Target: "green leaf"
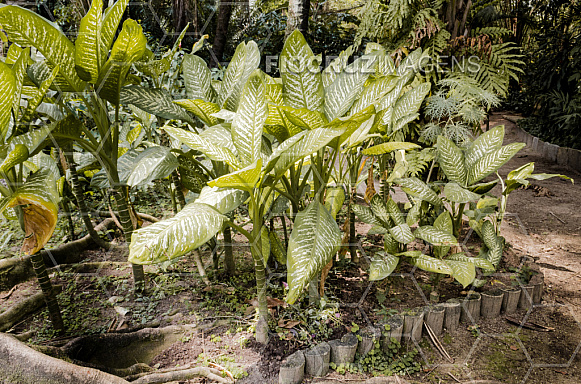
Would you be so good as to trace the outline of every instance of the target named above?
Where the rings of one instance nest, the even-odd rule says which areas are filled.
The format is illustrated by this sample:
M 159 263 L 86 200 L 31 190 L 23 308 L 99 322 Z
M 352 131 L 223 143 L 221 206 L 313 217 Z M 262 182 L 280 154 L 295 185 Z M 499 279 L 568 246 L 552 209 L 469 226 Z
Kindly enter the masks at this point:
M 271 248 L 271 250 L 277 261 L 281 264 L 286 265 L 287 261 L 287 255 L 286 250 L 283 246 L 281 241 L 275 232 L 270 232 L 269 237 Z
M 128 4 L 129 0 L 118 0 L 111 6 L 107 8 L 104 14 L 102 24 L 101 22 L 100 38 L 101 46 L 100 50 L 101 54 L 100 61 L 101 66 L 107 60 L 107 56 L 112 45 L 119 26 L 120 22 Z
M 423 270 L 429 272 L 452 275 L 453 271 L 451 267 L 444 261 L 439 259 L 422 254 L 418 255 L 420 256 L 410 258 L 410 263 Z
M 418 112 L 424 99 L 431 89 L 431 84 L 427 82 L 419 85 L 404 94 L 396 101 L 391 118 L 392 124 L 393 125 L 400 119 L 406 116 L 413 115 Z
M 339 213 L 342 207 L 345 200 L 345 193 L 343 187 L 330 187 L 326 189 L 325 205 L 326 209 L 330 212 L 333 218 L 336 219 L 337 214 Z
M 226 70 L 221 86 L 221 90 L 218 95 L 218 105 L 233 112 L 237 111 L 240 96 L 252 72 L 257 69 L 260 62 L 260 53 L 255 42 L 252 41 L 247 44 L 243 43 L 239 44 Z
M 377 64 L 378 53 L 371 53 L 373 54 L 363 56 L 347 66 L 337 77 L 330 86 L 325 89 L 325 115 L 329 121 L 342 116 L 349 110 L 355 101 L 360 95 L 367 80 L 371 74 L 375 72 L 374 68 Z
M 283 83 L 283 95 L 287 106 L 297 109 L 305 108 L 312 111 L 323 112 L 324 94 L 325 94 L 318 62 L 300 31 L 295 30 L 286 40 L 280 56 L 280 71 Z
M 192 125 L 196 125 L 195 124 L 187 113 L 175 104 L 174 103 L 170 95 L 163 89 L 155 89 L 145 88 L 138 86 L 127 86 L 122 89 L 120 96 L 120 104 L 131 104 L 149 113 L 168 120 L 175 119 L 190 123 Z
M 231 129 L 231 125 L 227 123 L 215 125 L 207 128 L 199 134 L 201 137 L 218 146 L 230 149 L 232 153 L 236 154 L 236 148 L 232 140 Z
M 132 187 L 145 185 L 155 180 L 164 178 L 169 176 L 179 165 L 178 159 L 171 153 L 169 148 L 160 146 L 154 146 L 146 149 L 137 156 L 134 160 L 133 168 L 127 180 L 127 184 Z
M 187 253 L 199 247 L 207 242 L 220 231 L 227 218 L 208 205 L 194 202 L 187 205 L 173 217 L 139 229 L 133 232 L 129 250 L 129 262 L 136 264 L 155 264 L 174 259 Z
M 376 219 L 377 219 L 381 222 L 382 226 L 386 227 L 386 228 L 390 227 L 392 223 L 392 219 L 386 203 L 383 199 L 379 194 L 375 194 L 370 201 L 369 205 L 372 212 Z
M 479 200 L 481 196 L 468 190 L 463 188 L 456 183 L 452 182 L 446 184 L 444 190 L 444 194 L 449 201 L 457 203 L 467 203 L 473 201 Z
M 14 94 L 13 103 L 13 115 L 17 120 L 20 113 L 20 107 L 23 85 L 24 87 L 24 79 L 27 74 L 27 70 L 29 63 L 30 59 L 30 47 L 25 49 L 21 49 L 19 54 L 15 62 L 12 67 L 13 72 L 15 77 L 15 84 L 16 86 Z M 4 136 L 2 133 L 4 127 L 0 121 L 0 138 Z M 18 46 L 16 44 L 12 44 L 10 48 Z
M 499 125 L 482 134 L 473 142 L 465 153 L 466 159 L 466 164 L 468 168 L 472 168 L 476 162 L 484 156 L 501 148 L 504 138 L 505 130 L 503 125 Z
M 171 137 L 183 143 L 192 149 L 204 153 L 210 160 L 225 162 L 238 170 L 240 167 L 238 160 L 234 154 L 228 148 L 216 145 L 201 136 L 180 128 L 166 126 L 164 129 Z
M 12 150 L 8 154 L 0 166 L 0 175 L 8 173 L 13 167 L 26 161 L 29 157 L 29 153 L 28 149 L 25 145 L 21 144 L 16 144 Z
M 437 140 L 437 145 L 438 161 L 441 168 L 449 179 L 456 182 L 462 186 L 466 185 L 468 177 L 468 172 L 465 165 L 464 156 L 460 148 L 459 148 L 449 139 L 443 136 L 439 136 Z
M 22 47 L 35 47 L 48 61 L 52 68 L 59 67 L 59 75 L 56 80 L 56 84 L 61 91 L 75 91 L 80 92 L 85 88 L 85 84 L 78 76 L 75 69 L 75 48 L 73 44 L 55 25 L 31 11 L 17 6 L 0 6 L 0 23 L 7 34 L 10 41 L 20 45 Z
M 294 304 L 307 284 L 329 263 L 341 243 L 341 233 L 336 222 L 328 211 L 316 198 L 309 205 L 306 209 L 297 215 L 289 241 L 287 260 L 287 280 L 289 287 L 287 299 L 288 304 Z
M 215 208 L 219 212 L 225 215 L 231 212 L 247 200 L 248 196 L 249 196 L 247 192 L 236 189 L 224 188 L 219 188 L 207 186 L 202 189 L 199 197 L 196 199 L 196 203 L 201 203 L 209 205 Z
M 343 72 L 349 61 L 349 57 L 353 54 L 354 50 L 354 46 L 352 45 L 340 53 L 338 57 L 333 60 L 322 72 L 322 80 L 324 88 L 328 87 L 332 84 L 339 74 Z
M 352 205 L 351 208 L 358 218 L 365 223 L 376 226 L 384 227 L 384 224 L 377 219 L 370 208 L 365 206 L 359 205 Z
M 41 103 L 50 87 L 53 83 L 58 73 L 58 67 L 53 69 L 51 74 L 43 81 L 39 87 L 39 89 L 34 91 L 34 96 L 28 100 L 28 105 L 26 109 L 21 118 L 21 123 L 27 123 L 31 121 L 35 112 Z
M 361 95 L 355 102 L 351 109 L 351 114 L 356 113 L 372 105 L 374 105 L 386 94 L 395 88 L 398 78 L 394 76 L 387 76 L 379 79 L 369 79 L 368 84 L 363 91 Z
M 394 271 L 397 266 L 399 262 L 399 257 L 394 256 L 390 254 L 376 254 L 372 259 L 370 264 L 369 279 L 370 281 L 374 281 L 381 280 L 387 277 Z
M 415 177 L 400 179 L 396 179 L 395 182 L 399 184 L 404 192 L 412 196 L 422 200 L 430 203 L 435 206 L 440 206 L 442 203 L 441 199 L 438 196 L 428 185 L 421 180 Z
M 253 163 L 260 158 L 263 128 L 267 117 L 268 112 L 265 97 L 265 87 L 260 70 L 255 70 L 248 80 L 241 96 L 238 109 L 232 123 L 232 140 L 237 149 L 239 158 L 243 166 Z
M 183 58 L 183 63 L 182 61 L 184 83 L 186 90 L 188 99 L 194 100 L 199 99 L 207 102 L 211 102 L 213 98 L 213 94 L 211 84 L 211 72 L 206 63 L 202 58 L 196 55 L 186 54 Z
M 207 183 L 212 187 L 229 188 L 234 188 L 246 191 L 251 191 L 256 185 L 260 177 L 262 169 L 262 160 L 258 159 L 257 161 L 244 168 L 220 177 Z
M 119 183 L 125 186 L 129 177 L 133 169 L 135 159 L 139 156 L 140 152 L 133 149 L 130 149 L 118 159 L 117 170 L 118 171 Z M 109 178 L 105 169 L 103 168 L 93 176 L 90 183 L 91 187 L 99 188 L 104 189 L 110 187 L 110 183 Z
M 403 244 L 407 244 L 413 241 L 415 238 L 409 226 L 405 223 L 389 228 L 389 233 L 399 242 Z
M 450 268 L 452 271 L 452 276 L 465 288 L 473 282 L 476 276 L 476 271 L 475 264 L 470 262 L 455 260 L 448 259 L 444 261 Z
M 185 99 L 183 100 L 178 100 L 173 102 L 180 106 L 188 111 L 192 113 L 208 126 L 213 126 L 218 124 L 218 118 L 212 115 L 220 111 L 220 108 L 217 104 L 199 99 Z
M 438 216 L 434 222 L 433 227 L 438 230 L 442 231 L 449 234 L 453 234 L 453 222 L 450 214 L 448 211 L 444 211 Z
M 324 117 L 318 112 L 311 111 L 304 108 L 299 109 L 295 109 L 290 107 L 280 107 L 284 113 L 289 121 L 296 126 L 301 128 L 310 130 L 323 127 L 325 123 Z
M 396 225 L 401 225 L 405 223 L 405 221 L 404 217 L 399 208 L 397 204 L 393 199 L 389 198 L 388 199 L 386 205 L 388 211 L 391 218 L 395 224 Z
M 477 194 L 481 195 L 486 193 L 493 189 L 497 184 L 499 180 L 493 180 L 495 181 L 485 183 L 477 184 L 475 184 L 468 186 L 468 190 Z
M 398 150 L 411 150 L 421 148 L 419 145 L 411 143 L 405 142 L 386 142 L 363 150 L 363 154 L 368 156 L 375 155 L 380 155 Z
M 400 244 L 393 236 L 388 233 L 384 235 L 384 247 L 385 251 L 389 254 L 396 254 L 399 252 L 400 248 Z
M 474 264 L 475 266 L 488 271 L 494 271 L 495 269 L 494 265 L 486 259 L 478 257 L 469 257 L 464 255 L 464 253 L 457 253 L 449 256 L 446 261 L 452 260 L 464 262 L 469 262 Z
M 140 25 L 134 21 L 129 19 L 124 22 L 123 27 L 112 48 L 110 56 L 101 70 L 97 85 L 97 89 L 100 96 L 115 105 L 119 105 L 119 96 L 121 89 L 126 83 L 126 76 L 132 64 L 142 57 L 145 51 L 147 42 Z M 134 104 L 142 109 L 147 110 L 136 104 Z
M 475 162 L 475 164 L 469 169 L 468 182 L 469 184 L 473 184 L 481 180 L 492 173 L 496 172 L 499 168 L 505 164 L 517 153 L 527 145 L 523 143 L 511 143 L 485 155 Z
M 99 76 L 99 70 L 102 63 L 100 58 L 104 55 L 106 56 L 108 52 L 100 52 L 101 46 L 100 42 L 101 26 L 103 7 L 103 0 L 93 0 L 89 10 L 81 20 L 79 27 L 78 34 L 75 43 L 75 68 L 79 77 L 83 80 L 95 84 Z
M 263 258 L 263 259 L 265 266 L 268 262 L 271 251 L 271 246 L 269 236 L 269 232 L 266 226 L 263 226 L 261 229 L 259 238 L 258 240 L 261 245 L 261 251 Z
M 488 220 L 485 220 L 482 225 L 481 229 L 482 239 L 487 247 L 491 249 L 495 247 L 497 244 L 497 235 L 492 222 Z
M 178 169 L 181 183 L 183 187 L 195 193 L 200 193 L 206 185 L 209 178 L 204 171 L 194 159 L 187 155 L 182 154 L 178 156 L 179 167 Z
M 11 113 L 13 104 L 13 100 L 16 90 L 16 79 L 13 70 L 7 65 L 1 62 L 0 63 L 0 137 L 4 143 L 4 138 L 8 130 L 11 117 Z
M 23 219 L 26 235 L 22 247 L 22 251 L 30 255 L 34 254 L 41 250 L 49 240 L 55 230 L 58 218 L 58 207 L 59 197 L 56 185 L 56 181 L 50 172 L 37 172 L 29 176 L 23 185 L 19 186 L 10 196 L 2 200 L 0 204 L 0 212 L 4 212 L 5 208 L 11 208 L 22 205 Z
M 437 229 L 432 226 L 422 226 L 417 229 L 414 233 L 415 237 L 423 240 L 435 246 L 450 246 L 457 245 L 458 243 L 457 239 L 452 235 L 444 231 Z

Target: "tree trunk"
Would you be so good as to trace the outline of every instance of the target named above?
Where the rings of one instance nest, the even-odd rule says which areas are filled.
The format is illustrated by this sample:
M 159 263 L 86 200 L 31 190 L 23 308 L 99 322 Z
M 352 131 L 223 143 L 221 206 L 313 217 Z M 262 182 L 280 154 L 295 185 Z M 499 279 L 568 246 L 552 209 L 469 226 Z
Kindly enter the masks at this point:
M 118 186 L 115 192 L 115 197 L 122 227 L 123 227 L 124 237 L 127 244 L 129 246 L 131 242 L 131 237 L 133 230 L 133 226 L 128 207 L 125 187 L 121 186 Z M 144 270 L 142 265 L 133 264 L 132 266 L 134 283 L 134 289 L 138 292 L 143 291 L 146 283 Z
M 173 16 L 174 28 L 176 33 L 180 33 L 184 29 L 187 24 L 190 17 L 189 13 L 189 0 L 173 0 Z
M 289 3 L 287 15 L 287 24 L 285 32 L 285 38 L 289 36 L 297 28 L 301 33 L 305 34 L 308 30 L 308 26 L 310 7 L 310 0 L 289 0 Z
M 217 22 L 216 31 L 213 43 L 212 50 L 214 54 L 214 61 L 216 62 L 211 65 L 217 67 L 222 62 L 227 38 L 229 25 L 233 8 L 232 1 L 221 1 L 219 6 Z

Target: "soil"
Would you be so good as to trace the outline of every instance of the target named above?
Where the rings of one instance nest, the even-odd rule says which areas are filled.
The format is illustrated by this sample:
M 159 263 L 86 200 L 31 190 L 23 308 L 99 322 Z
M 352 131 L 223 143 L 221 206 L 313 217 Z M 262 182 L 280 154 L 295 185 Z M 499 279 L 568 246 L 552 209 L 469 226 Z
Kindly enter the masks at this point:
M 332 268 L 327 279 L 326 292 L 329 302 L 342 303 L 324 316 L 305 301 L 297 308 L 287 306 L 280 300 L 284 295 L 284 275 L 272 273 L 269 282 L 269 306 L 274 321 L 270 328 L 276 330 L 266 347 L 255 342 L 252 333 L 255 293 L 252 264 L 243 237 L 235 236 L 238 273 L 231 279 L 213 271 L 212 258 L 208 250 L 203 254 L 208 274 L 214 285 L 208 289 L 199 277 L 193 260 L 187 257 L 165 269 L 147 267 L 149 289 L 145 295 L 135 295 L 132 290 L 131 267 L 106 268 L 90 273 L 75 273 L 66 270 L 53 272 L 52 281 L 64 287 L 59 299 L 69 332 L 65 338 L 52 334 L 46 310 L 35 313 L 9 331 L 15 333 L 36 330 L 32 343 L 56 345 L 75 335 L 101 332 L 155 322 L 160 326 L 192 323 L 205 325 L 204 330 L 187 335 L 147 363 L 156 368 L 164 368 L 196 362 L 200 364 L 217 364 L 230 372 L 244 384 L 278 383 L 278 370 L 283 359 L 297 350 L 307 348 L 316 342 L 338 338 L 350 331 L 354 323 L 360 326 L 377 322 L 389 313 L 425 305 L 434 282 L 428 274 L 404 265 L 391 277 L 377 283 L 369 283 L 367 269 L 368 258 L 382 243 L 381 236 L 367 235 L 370 226 L 357 222 L 363 260 L 359 267 L 347 262 Z M 521 269 L 523 257 L 532 257 L 545 277 L 545 290 L 542 304 L 529 311 L 519 311 L 512 317 L 552 328 L 549 332 L 534 331 L 509 323 L 502 317 L 461 326 L 457 331 L 438 337 L 455 362 L 443 359 L 425 337 L 419 345 L 407 347 L 418 349 L 423 370 L 406 378 L 413 383 L 468 383 L 478 380 L 495 380 L 502 383 L 564 384 L 581 382 L 581 361 L 578 354 L 581 344 L 581 262 L 581 212 L 578 208 L 581 187 L 558 177 L 542 181 L 534 181 L 529 188 L 515 191 L 509 197 L 508 214 L 502 229 L 508 245 L 499 269 L 479 291 L 518 284 L 517 278 L 529 272 Z M 501 175 L 531 161 L 535 162 L 536 173 L 560 173 L 579 179 L 579 174 L 538 158 L 529 148 L 525 148 L 499 171 Z M 19 284 L 9 298 L 2 298 L 9 292 L 0 292 L 0 312 L 38 290 L 35 280 Z M 469 290 L 444 278 L 439 289 L 440 301 L 465 295 Z M 85 253 L 86 261 L 126 261 L 124 253 L 93 250 Z M 504 124 L 508 130 L 505 143 L 514 141 L 513 123 L 502 118 L 502 114 L 493 114 L 490 125 Z M 464 232 L 463 250 L 469 254 L 478 254 L 478 243 L 469 231 Z M 325 378 L 334 382 L 364 380 L 368 376 L 349 374 L 341 375 L 333 371 Z M 198 378 L 187 383 L 205 382 Z M 308 377 L 306 382 L 320 382 Z M 396 199 L 406 196 L 398 192 Z

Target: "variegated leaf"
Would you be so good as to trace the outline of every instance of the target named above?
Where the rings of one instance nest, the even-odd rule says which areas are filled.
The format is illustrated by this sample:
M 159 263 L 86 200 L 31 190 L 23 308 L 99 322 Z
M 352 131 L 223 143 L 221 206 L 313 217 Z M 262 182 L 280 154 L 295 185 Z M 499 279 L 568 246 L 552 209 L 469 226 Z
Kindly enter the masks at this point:
M 458 243 L 457 239 L 452 235 L 444 231 L 437 229 L 432 226 L 422 226 L 417 229 L 414 233 L 415 237 L 423 240 L 435 246 L 450 246 L 457 245 Z
M 469 169 L 468 180 L 468 184 L 473 184 L 481 180 L 487 176 L 497 171 L 502 166 L 508 162 L 513 156 L 527 145 L 523 143 L 511 143 L 485 155 L 476 161 L 473 166 Z
M 117 169 L 119 181 L 120 185 L 126 185 L 129 177 L 133 168 L 134 162 L 140 153 L 134 149 L 130 149 L 118 159 Z M 111 186 L 109 178 L 105 169 L 103 168 L 93 176 L 90 183 L 91 187 L 105 189 Z
M 188 98 L 192 100 L 200 99 L 211 103 L 213 94 L 211 84 L 211 72 L 206 63 L 202 58 L 196 55 L 186 54 L 184 56 L 182 65 L 183 71 L 184 83 Z
M 6 64 L 0 62 L 0 131 L 2 142 L 4 142 L 4 138 L 8 130 L 10 121 L 14 95 L 16 91 L 16 79 L 13 70 Z
M 468 178 L 468 172 L 465 163 L 464 155 L 461 149 L 456 146 L 451 140 L 443 136 L 438 136 L 437 143 L 438 163 L 446 175 L 451 181 L 455 181 L 462 186 L 466 186 Z
M 395 180 L 401 187 L 404 192 L 410 195 L 420 199 L 428 202 L 436 206 L 440 206 L 442 203 L 441 199 L 438 196 L 428 185 L 421 180 L 415 177 L 410 177 L 412 178 L 398 179 Z
M 103 18 L 100 31 L 100 38 L 101 46 L 100 50 L 102 54 L 100 58 L 101 62 L 100 64 L 103 65 L 107 59 L 107 55 L 112 45 L 119 26 L 120 22 L 128 4 L 129 0 L 117 0 L 114 4 L 106 9 Z
M 12 67 L 15 79 L 15 89 L 12 108 L 16 120 L 20 113 L 20 107 L 22 92 L 24 86 L 24 82 L 29 64 L 30 59 L 30 48 L 20 49 L 20 53 Z M 0 139 L 5 135 L 2 134 L 4 125 L 2 123 L 0 117 Z M 63 116 L 58 116 L 53 120 L 60 120 Z M 15 47 L 18 45 L 14 44 L 10 47 Z M 59 108 L 52 104 L 50 104 L 54 107 Z M 2 94 L 1 89 L 0 94 Z
M 238 156 L 243 166 L 254 163 L 260 156 L 263 129 L 268 113 L 265 97 L 265 85 L 260 70 L 256 70 L 250 77 L 247 82 L 241 97 L 238 109 L 232 123 L 232 140 L 237 149 Z
M 357 205 L 352 205 L 351 208 L 358 218 L 365 223 L 376 226 L 382 227 L 384 224 L 377 219 L 370 208 L 365 206 Z
M 241 168 L 239 162 L 235 155 L 228 148 L 216 145 L 201 136 L 180 128 L 166 126 L 164 129 L 170 136 L 186 145 L 192 149 L 202 152 L 211 160 L 224 162 L 237 169 Z
M 289 107 L 280 107 L 290 122 L 296 126 L 301 128 L 310 130 L 323 127 L 325 123 L 324 117 L 318 112 L 311 111 L 303 108 L 301 109 L 296 109 Z
M 59 75 L 55 82 L 58 88 L 62 91 L 82 91 L 86 84 L 78 76 L 75 69 L 75 48 L 72 42 L 52 23 L 31 11 L 14 5 L 0 6 L 0 23 L 7 34 L 10 41 L 18 44 L 23 47 L 35 47 L 48 61 L 52 68 L 59 66 Z
M 481 158 L 486 155 L 501 148 L 504 138 L 505 130 L 503 125 L 499 125 L 480 135 L 470 146 L 465 153 L 467 167 L 470 168 Z
M 478 257 L 469 257 L 462 253 L 457 253 L 449 256 L 446 261 L 452 260 L 464 262 L 469 262 L 474 264 L 475 266 L 487 271 L 494 271 L 495 269 L 494 265 L 486 259 Z
M 388 198 L 386 205 L 386 206 L 391 218 L 395 224 L 396 225 L 400 225 L 405 223 L 405 221 L 404 217 L 399 208 L 397 204 L 392 198 Z
M 386 142 L 363 150 L 363 154 L 369 156 L 376 155 L 380 155 L 398 150 L 411 150 L 421 148 L 419 145 L 413 143 L 403 142 Z
M 120 95 L 120 104 L 131 104 L 147 112 L 165 119 L 175 119 L 190 123 L 192 125 L 196 125 L 188 114 L 174 103 L 170 95 L 164 89 L 151 89 L 138 86 L 129 86 L 123 88 Z
M 498 183 L 498 180 L 494 180 L 494 181 L 486 183 L 474 184 L 468 186 L 468 190 L 470 190 L 470 191 L 481 195 L 486 193 L 493 189 Z
M 103 8 L 103 0 L 92 0 L 89 10 L 81 20 L 75 44 L 75 68 L 79 77 L 83 80 L 95 84 L 99 76 L 99 71 L 102 63 L 100 59 L 102 55 L 108 54 L 100 51 L 101 47 L 100 42 L 101 27 Z
M 372 212 L 376 219 L 378 219 L 380 223 L 387 228 L 392 226 L 392 219 L 386 203 L 380 195 L 376 193 L 371 199 L 369 205 Z
M 444 190 L 444 194 L 449 201 L 457 203 L 466 203 L 479 200 L 481 196 L 466 189 L 461 187 L 461 186 L 454 182 L 446 183 Z
M 141 186 L 145 185 L 155 180 L 164 178 L 169 176 L 179 165 L 178 159 L 171 153 L 169 147 L 158 146 L 154 146 L 146 149 L 135 158 L 132 170 L 127 180 L 127 184 L 132 187 Z
M 197 203 L 201 203 L 209 205 L 213 207 L 222 214 L 227 214 L 229 213 L 241 205 L 249 196 L 247 192 L 236 189 L 219 188 L 207 186 L 202 189 L 199 196 L 196 200 Z
M 230 149 L 232 153 L 236 154 L 236 148 L 232 140 L 231 129 L 231 125 L 227 123 L 215 125 L 207 128 L 199 134 L 201 137 L 218 146 Z
M 309 205 L 306 209 L 297 215 L 289 241 L 287 260 L 287 279 L 289 290 L 286 301 L 291 304 L 295 303 L 306 286 L 331 260 L 341 243 L 341 233 L 336 222 L 328 211 L 316 198 Z
M 343 187 L 331 187 L 326 189 L 325 206 L 330 213 L 335 220 L 337 215 L 341 209 L 345 200 L 345 193 Z
M 139 229 L 133 232 L 129 250 L 129 262 L 136 264 L 156 264 L 174 259 L 187 253 L 199 247 L 207 242 L 220 231 L 227 218 L 208 205 L 194 202 L 187 205 L 173 217 Z
M 382 78 L 371 80 L 370 84 L 366 86 L 361 95 L 355 102 L 351 109 L 351 114 L 357 113 L 371 105 L 375 105 L 383 96 L 394 89 L 397 83 L 397 77 L 391 76 L 387 76 Z
M 235 91 L 236 84 L 241 80 L 244 72 L 246 49 L 246 44 L 243 42 L 238 45 L 232 58 L 224 74 L 223 80 L 220 84 L 220 87 L 217 98 L 217 102 L 220 107 L 226 108 L 234 112 L 236 111 L 236 106 L 234 100 L 230 102 L 230 106 L 226 105 L 228 99 L 235 99 L 231 96 Z
M 434 222 L 433 226 L 435 229 L 451 235 L 453 234 L 453 222 L 450 213 L 446 210 L 438 216 Z M 434 255 L 440 259 L 447 255 L 450 249 L 450 246 L 434 246 Z
M 392 126 L 400 119 L 406 116 L 417 113 L 422 104 L 423 101 L 431 88 L 431 83 L 427 82 L 419 85 L 404 94 L 396 101 L 391 118 Z
M 329 87 L 334 81 L 340 73 L 342 73 L 347 65 L 349 58 L 354 52 L 354 46 L 349 46 L 346 50 L 342 51 L 337 58 L 336 58 L 323 70 L 322 75 L 322 80 L 324 88 Z
M 319 64 L 317 60 L 300 31 L 296 30 L 286 39 L 280 58 L 280 70 L 283 83 L 283 96 L 287 105 L 296 109 L 305 108 L 312 111 L 323 112 L 324 104 L 324 90 L 320 72 L 318 68 Z
M 369 278 L 370 281 L 374 281 L 381 280 L 387 277 L 394 271 L 397 266 L 399 262 L 399 257 L 394 256 L 390 254 L 376 254 L 371 261 L 370 265 Z
M 399 243 L 406 244 L 412 242 L 415 238 L 409 226 L 405 223 L 389 228 L 389 232 Z
M 391 234 L 387 233 L 384 236 L 384 248 L 387 253 L 392 254 L 397 254 L 400 250 L 400 244 Z
M 271 250 L 271 246 L 269 236 L 269 232 L 266 226 L 263 226 L 261 229 L 259 239 L 257 239 L 258 243 L 262 244 L 261 245 L 261 251 L 263 258 L 263 259 L 265 266 L 268 262 L 270 256 Z
M 199 99 L 186 99 L 182 100 L 177 100 L 173 102 L 198 117 L 205 125 L 209 126 L 213 126 L 218 124 L 218 118 L 214 115 L 219 112 L 220 108 L 217 104 Z
M 452 275 L 453 271 L 451 267 L 444 261 L 439 259 L 422 254 L 418 255 L 420 256 L 410 258 L 410 263 L 423 270 L 429 272 Z
M 470 262 L 457 260 L 448 259 L 444 261 L 450 268 L 452 271 L 452 276 L 465 288 L 473 282 L 476 276 L 476 271 L 475 264 Z

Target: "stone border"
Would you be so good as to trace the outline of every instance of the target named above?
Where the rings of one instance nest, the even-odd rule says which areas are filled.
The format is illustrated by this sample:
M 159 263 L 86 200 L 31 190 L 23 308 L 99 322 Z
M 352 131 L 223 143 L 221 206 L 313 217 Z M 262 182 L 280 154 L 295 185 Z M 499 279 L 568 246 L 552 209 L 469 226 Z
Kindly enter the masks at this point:
M 520 128 L 517 121 L 524 118 L 518 116 L 504 115 L 501 117 L 516 124 L 515 131 L 518 140 L 525 143 L 529 147 L 539 156 L 548 161 L 571 168 L 575 172 L 581 172 L 581 151 L 573 148 L 563 147 L 543 141 Z
M 465 297 L 450 299 L 445 303 L 436 303 L 423 307 L 401 310 L 400 314 L 384 318 L 380 323 L 361 329 L 358 333 L 361 337 L 361 341 L 352 333 L 347 333 L 343 338 L 321 343 L 311 348 L 297 351 L 283 360 L 279 373 L 279 384 L 301 384 L 305 375 L 323 376 L 328 372 L 330 362 L 338 365 L 354 362 L 355 353 L 366 354 L 373 346 L 375 340 L 379 339 L 381 348 L 387 351 L 392 337 L 403 344 L 418 343 L 422 336 L 428 335 L 428 331 L 424 324 L 429 325 L 430 331 L 436 335 L 441 335 L 444 329 L 453 331 L 457 329 L 460 323 L 468 323 L 495 318 L 502 313 L 509 315 L 519 309 L 529 309 L 541 303 L 544 290 L 544 274 L 536 266 L 534 260 L 526 258 L 523 267 L 532 265 L 537 272 L 527 285 L 503 290 L 496 290 L 479 293 L 471 292 Z M 385 337 L 383 324 L 390 324 L 392 328 Z

